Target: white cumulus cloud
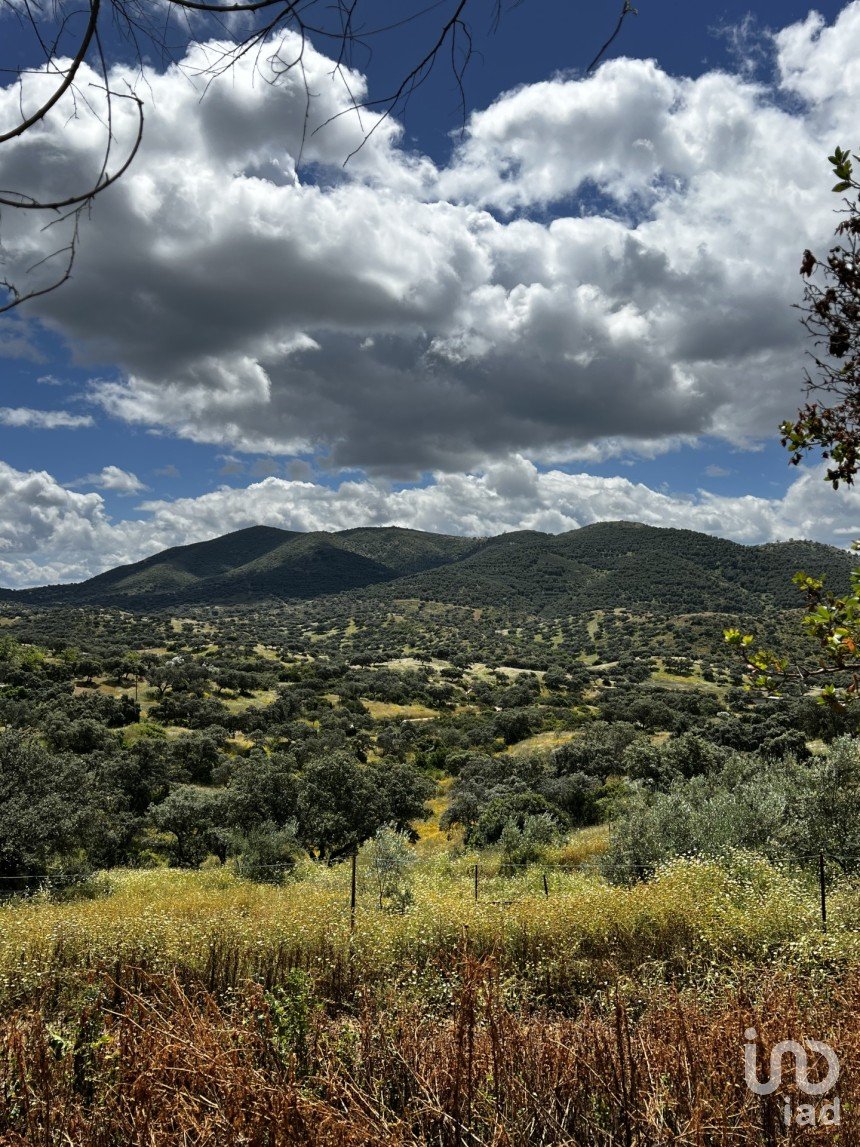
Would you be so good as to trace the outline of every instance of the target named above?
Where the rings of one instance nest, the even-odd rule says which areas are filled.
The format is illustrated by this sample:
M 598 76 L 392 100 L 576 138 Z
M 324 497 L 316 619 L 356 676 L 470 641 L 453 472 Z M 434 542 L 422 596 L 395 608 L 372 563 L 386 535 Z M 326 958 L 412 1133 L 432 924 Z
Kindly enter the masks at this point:
M 164 71 L 146 65 L 147 120 L 144 146 L 128 176 L 98 201 L 83 228 L 73 284 L 36 302 L 42 319 L 75 343 L 76 353 L 118 365 L 118 377 L 92 382 L 91 398 L 113 417 L 230 450 L 319 456 L 328 464 L 406 480 L 434 470 L 462 473 L 515 453 L 559 463 L 613 452 L 612 442 L 647 452 L 706 433 L 743 443 L 768 435 L 800 403 L 804 334 L 790 305 L 800 297 L 799 256 L 805 247 L 824 247 L 834 224 L 825 155 L 834 141 L 853 139 L 860 38 L 860 3 L 853 2 L 827 27 L 815 16 L 775 36 L 776 79 L 769 85 L 720 70 L 693 78 L 669 75 L 652 61 L 616 59 L 586 78 L 555 78 L 508 93 L 469 119 L 463 141 L 443 168 L 403 147 L 398 125 L 385 120 L 344 170 L 341 162 L 363 136 L 355 116 L 341 115 L 319 131 L 304 134 L 305 90 L 297 70 L 261 83 L 248 56 L 202 98 L 196 71 L 219 47 L 191 45 L 183 62 Z M 0 162 L 3 185 L 28 186 L 35 193 L 86 177 L 100 132 L 95 103 L 5 146 Z M 325 57 L 307 48 L 311 130 L 348 106 L 351 97 Z M 4 237 L 9 271 L 34 264 L 51 237 L 12 220 Z M 121 141 L 133 130 L 132 107 L 117 106 L 115 128 Z M 0 89 L 0 120 L 17 108 L 17 90 Z M 365 81 L 353 73 L 348 84 L 360 97 Z M 43 78 L 27 76 L 24 96 L 37 88 Z M 115 87 L 132 75 L 115 69 Z M 303 135 L 305 168 L 297 165 Z
M 114 465 L 107 465 L 100 472 L 88 475 L 80 479 L 75 485 L 86 486 L 92 486 L 124 495 L 130 495 L 139 493 L 147 489 L 146 485 L 134 474 Z

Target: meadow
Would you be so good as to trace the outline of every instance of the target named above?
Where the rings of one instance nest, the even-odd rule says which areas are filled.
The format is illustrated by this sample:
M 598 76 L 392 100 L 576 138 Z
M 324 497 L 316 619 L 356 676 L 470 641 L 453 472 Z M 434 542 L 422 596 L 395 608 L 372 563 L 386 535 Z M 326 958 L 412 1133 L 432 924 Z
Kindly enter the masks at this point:
M 0 908 L 0 991 L 3 999 L 0 1134 L 8 1144 L 513 1144 L 761 1144 L 826 1138 L 831 1144 L 857 1142 L 852 1054 L 857 1051 L 860 996 L 860 885 L 842 880 L 830 889 L 827 932 L 821 929 L 815 882 L 746 853 L 718 862 L 678 859 L 638 886 L 614 886 L 592 869 L 545 863 L 502 877 L 492 855 L 424 854 L 412 878 L 414 901 L 406 912 L 380 910 L 365 865 L 359 864 L 356 914 L 350 913 L 350 864 L 300 867 L 282 886 L 248 882 L 223 867 L 204 871 L 113 871 L 99 876 L 69 901 L 39 895 Z M 829 1041 L 847 1065 L 840 1081 L 841 1121 L 839 1128 L 785 1128 L 784 1104 L 796 1094 L 791 1083 L 777 1096 L 755 1097 L 743 1083 L 743 1032 L 752 1024 L 766 1046 L 779 1039 L 808 1036 Z M 480 864 L 479 901 L 474 900 L 474 863 Z

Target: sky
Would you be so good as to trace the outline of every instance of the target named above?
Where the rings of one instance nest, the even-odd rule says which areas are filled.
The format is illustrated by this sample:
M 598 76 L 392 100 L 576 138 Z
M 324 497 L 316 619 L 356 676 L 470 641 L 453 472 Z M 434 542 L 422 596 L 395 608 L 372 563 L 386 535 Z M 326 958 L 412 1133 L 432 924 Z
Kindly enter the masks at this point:
M 207 86 L 204 78 L 230 45 L 201 26 L 177 45 L 173 64 L 155 58 L 140 69 L 120 50 L 111 74 L 112 86 L 133 85 L 146 102 L 143 144 L 129 172 L 81 219 L 77 257 L 69 283 L 0 319 L 0 584 L 12 587 L 78 580 L 158 551 L 257 523 L 306 530 L 392 524 L 448 533 L 486 535 L 526 528 L 557 532 L 612 518 L 697 529 L 751 544 L 803 536 L 845 547 L 860 533 L 860 494 L 827 486 L 818 463 L 790 468 L 777 428 L 801 403 L 807 341 L 797 313 L 802 251 L 826 249 L 837 219 L 826 156 L 836 144 L 855 147 L 860 71 L 860 3 L 701 3 L 643 0 L 593 74 L 584 71 L 617 19 L 618 5 L 524 0 L 490 28 L 491 4 L 473 11 L 474 54 L 465 73 L 463 108 L 450 70 L 441 65 L 396 117 L 351 110 L 351 101 L 387 96 L 426 41 L 435 15 L 392 33 L 337 74 L 324 44 L 306 46 L 302 66 L 277 75 L 268 55 L 246 56 Z M 0 185 L 49 196 L 82 184 L 97 164 L 105 111 L 95 75 L 83 75 L 76 107 L 61 107 L 37 130 L 0 148 Z M 64 244 L 62 227 L 9 211 L 0 220 L 4 274 L 20 276 Z M 49 79 L 36 73 L 0 91 L 0 126 L 34 103 Z M 117 155 L 134 136 L 135 111 L 129 100 L 113 105 Z M 30 274 L 37 286 L 56 264 L 48 261 Z M 17 33 L 7 14 L 7 47 Z

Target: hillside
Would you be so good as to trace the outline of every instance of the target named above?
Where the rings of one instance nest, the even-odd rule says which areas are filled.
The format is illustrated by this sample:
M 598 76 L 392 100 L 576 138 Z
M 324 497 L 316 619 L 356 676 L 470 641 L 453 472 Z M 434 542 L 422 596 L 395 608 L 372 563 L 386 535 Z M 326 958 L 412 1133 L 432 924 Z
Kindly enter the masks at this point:
M 622 522 L 594 524 L 562 535 L 522 534 L 496 536 L 454 566 L 436 569 L 384 588 L 386 593 L 479 606 L 490 602 L 558 615 L 619 608 L 655 608 L 667 612 L 754 612 L 763 606 L 790 607 L 801 604 L 790 578 L 799 568 L 824 576 L 831 588 L 846 590 L 853 561 L 849 554 L 829 546 L 801 541 L 750 547 L 697 532 Z
M 473 539 L 433 534 L 393 527 L 352 529 L 336 533 L 318 532 L 304 533 L 257 525 L 204 542 L 169 549 L 133 564 L 118 567 L 79 584 L 63 586 L 48 586 L 19 592 L 5 591 L 4 597 L 37 604 L 102 604 L 144 609 L 166 608 L 175 603 L 238 602 L 272 598 L 305 600 L 370 586 L 460 559 L 473 551 L 478 543 Z
M 844 590 L 853 559 L 847 552 L 816 543 L 797 541 L 750 547 L 696 532 L 623 522 L 598 523 L 560 535 L 523 531 L 485 539 L 454 537 L 392 527 L 351 529 L 339 532 L 300 533 L 257 525 L 208 541 L 174 548 L 74 585 L 4 592 L 4 598 L 27 604 L 108 605 L 141 610 L 167 609 L 177 605 L 237 603 L 271 600 L 310 600 L 335 594 L 355 593 L 385 599 L 408 597 L 478 607 L 492 603 L 535 613 L 575 614 L 596 609 L 655 608 L 670 612 L 753 612 L 765 606 L 787 607 L 800 603 L 790 577 L 798 569 L 825 575 L 830 587 Z

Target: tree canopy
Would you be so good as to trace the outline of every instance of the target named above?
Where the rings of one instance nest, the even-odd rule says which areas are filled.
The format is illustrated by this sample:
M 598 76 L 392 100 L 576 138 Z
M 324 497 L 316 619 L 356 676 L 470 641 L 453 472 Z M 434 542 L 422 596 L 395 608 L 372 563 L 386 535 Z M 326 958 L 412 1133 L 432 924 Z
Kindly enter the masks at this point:
M 806 249 L 799 271 L 806 281 L 801 319 L 811 335 L 813 370 L 806 373 L 806 387 L 811 400 L 799 410 L 795 419 L 782 422 L 782 442 L 791 452 L 791 462 L 796 465 L 817 449 L 828 464 L 826 476 L 836 490 L 842 482 L 851 486 L 860 467 L 860 266 L 860 188 L 849 153 L 838 146 L 829 158 L 837 181 L 832 190 L 844 196 L 841 220 L 834 231 L 837 241 L 823 259 Z

